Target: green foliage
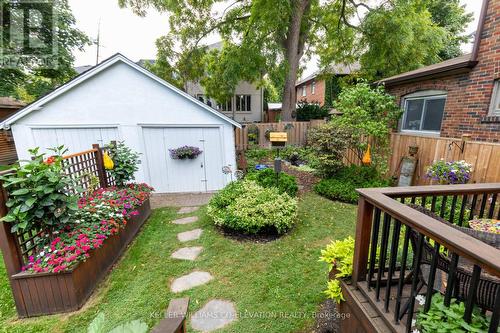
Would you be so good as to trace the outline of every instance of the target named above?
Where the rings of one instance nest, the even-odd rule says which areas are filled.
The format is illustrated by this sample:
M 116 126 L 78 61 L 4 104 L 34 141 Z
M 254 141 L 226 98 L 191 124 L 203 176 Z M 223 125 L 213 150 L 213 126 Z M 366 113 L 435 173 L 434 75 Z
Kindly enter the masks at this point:
M 250 172 L 246 177 L 247 181 L 248 180 L 254 181 L 261 186 L 269 188 L 269 187 L 278 187 L 279 193 L 286 193 L 292 197 L 296 196 L 298 189 L 297 181 L 295 177 L 287 174 L 284 172 L 280 172 L 279 177 L 279 186 L 277 186 L 277 175 L 273 169 L 268 168 L 262 170 Z
M 77 197 L 68 194 L 66 189 L 74 184 L 63 169 L 62 160 L 62 155 L 65 151 L 63 146 L 51 149 L 55 154 L 44 161 L 44 155 L 39 153 L 39 147 L 29 151 L 33 159 L 21 164 L 15 165 L 10 169 L 14 172 L 0 177 L 2 182 L 9 195 L 6 205 L 10 211 L 0 221 L 11 223 L 11 232 L 38 230 L 57 230 L 61 229 L 70 222 L 71 212 L 77 210 Z
M 324 102 L 326 107 L 332 107 L 333 103 L 340 93 L 342 89 L 340 81 L 342 81 L 340 77 L 332 75 L 326 78 L 325 79 L 325 102 Z
M 335 274 L 335 278 L 329 281 L 325 294 L 330 298 L 334 299 L 337 303 L 345 300 L 340 287 L 340 279 L 346 278 L 352 276 L 353 266 L 354 247 L 355 241 L 351 236 L 343 240 L 336 240 L 327 245 L 326 249 L 321 251 L 320 261 L 326 262 L 329 266 L 329 270 L 333 270 Z
M 255 234 L 265 232 L 276 232 L 281 234 L 287 231 L 295 224 L 297 216 L 297 200 L 291 197 L 287 193 L 280 194 L 277 188 L 265 188 L 252 181 L 245 180 L 231 183 L 213 197 L 208 206 L 207 214 L 212 218 L 215 225 L 247 234 Z
M 461 55 L 462 53 L 460 46 L 470 41 L 473 36 L 464 34 L 469 23 L 473 21 L 473 13 L 465 13 L 465 5 L 461 5 L 459 0 L 424 0 L 425 3 L 431 15 L 433 22 L 447 31 L 447 37 L 444 42 L 444 45 L 438 56 L 443 60 L 450 59 Z
M 330 176 L 343 167 L 343 156 L 347 148 L 354 145 L 353 139 L 353 135 L 349 132 L 339 127 L 332 122 L 330 122 L 321 126 L 311 129 L 308 134 L 308 144 L 315 159 L 315 166 L 322 175 L 326 176 Z
M 306 101 L 300 101 L 298 104 L 296 112 L 297 112 L 296 121 L 308 121 L 312 119 L 323 119 L 328 116 L 329 112 L 328 108 L 323 106 L 323 107 L 316 103 L 309 103 Z
M 466 332 L 487 332 L 489 327 L 489 319 L 482 315 L 477 307 L 475 308 L 472 314 L 472 319 L 470 324 L 466 322 L 463 318 L 465 310 L 465 304 L 454 299 L 453 298 L 449 307 L 445 306 L 444 302 L 444 298 L 441 294 L 437 293 L 433 295 L 430 308 L 427 313 L 423 313 L 423 307 L 421 307 L 417 315 L 416 325 L 421 331 L 426 333 L 437 332 L 443 333 Z
M 341 116 L 333 118 L 332 122 L 333 126 L 342 129 L 350 135 L 350 139 L 347 146 L 357 152 L 360 157 L 367 146 L 367 138 L 371 138 L 374 142 L 371 148 L 373 165 L 379 170 L 380 174 L 384 174 L 388 171 L 387 158 L 390 142 L 390 133 L 391 129 L 396 127 L 398 121 L 402 114 L 402 111 L 396 104 L 393 96 L 385 92 L 384 87 L 380 86 L 373 88 L 366 82 L 360 82 L 353 86 L 345 89 L 340 94 L 334 106 L 338 111 L 343 112 Z
M 135 179 L 134 174 L 138 169 L 139 154 L 133 151 L 122 142 L 117 142 L 116 145 L 110 144 L 107 146 L 109 150 L 109 154 L 114 163 L 113 169 L 108 171 L 114 178 L 116 182 L 117 186 L 124 186 L 128 182 Z
M 0 68 L 0 96 L 13 96 L 26 102 L 30 102 L 70 79 L 76 74 L 73 68 L 74 57 L 72 53 L 75 50 L 83 50 L 85 46 L 89 45 L 90 41 L 88 37 L 85 33 L 75 27 L 75 19 L 71 11 L 68 1 L 52 0 L 48 0 L 49 6 L 42 6 L 37 9 L 43 12 L 48 11 L 54 14 L 57 36 L 56 40 L 57 52 L 54 56 L 57 67 L 53 68 L 44 67 L 43 61 L 26 61 L 18 62 L 18 68 Z M 5 39 L 2 44 L 2 50 L 4 54 L 18 54 L 19 50 L 15 49 L 16 45 Z M 53 29 L 40 29 L 41 39 L 52 38 Z M 8 3 L 15 8 L 18 2 L 2 0 L 0 0 L 0 5 Z M 46 50 L 41 48 L 41 57 Z M 4 34 L 5 38 L 9 34 Z
M 120 325 L 116 327 L 111 330 L 106 330 L 105 327 L 106 323 L 106 319 L 104 313 L 100 312 L 88 326 L 87 333 L 144 333 L 148 332 L 148 326 L 143 321 L 137 320 L 131 321 Z
M 332 178 L 324 179 L 317 183 L 314 187 L 315 192 L 323 196 L 333 200 L 337 200 L 350 203 L 356 203 L 360 195 L 356 191 L 357 188 L 361 188 L 384 187 L 389 185 L 389 181 L 381 178 L 376 169 L 372 167 L 351 165 L 351 166 L 340 169 Z
M 245 151 L 245 157 L 247 161 L 249 171 L 250 170 L 254 170 L 256 165 L 257 165 L 272 158 L 274 152 L 270 149 L 260 148 L 257 146 L 253 147 L 251 147 Z

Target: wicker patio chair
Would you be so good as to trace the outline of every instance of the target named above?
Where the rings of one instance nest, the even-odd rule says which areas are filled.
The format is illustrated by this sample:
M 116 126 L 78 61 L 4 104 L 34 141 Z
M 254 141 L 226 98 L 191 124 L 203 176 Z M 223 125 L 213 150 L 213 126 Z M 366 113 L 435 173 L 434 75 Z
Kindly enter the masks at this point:
M 500 279 L 483 271 L 480 276 L 480 279 L 476 295 L 476 305 L 484 311 L 492 311 L 494 306 L 496 295 L 500 287 Z M 460 258 L 456 270 L 454 297 L 462 301 L 466 300 L 470 290 L 472 279 L 473 264 L 465 258 Z M 407 205 L 433 218 L 439 222 L 448 225 L 488 244 L 500 250 L 500 235 L 474 230 L 455 225 L 449 222 L 432 212 L 420 206 L 412 204 Z M 417 272 L 419 279 L 418 289 L 417 293 L 421 290 L 423 286 L 428 284 L 427 274 L 424 274 L 424 265 L 430 267 L 434 253 L 434 246 L 430 243 L 428 239 L 424 238 L 424 242 L 421 263 Z M 451 260 L 446 253 L 439 253 L 437 264 L 437 269 L 443 271 L 446 275 L 449 273 Z M 418 233 L 412 229 L 410 236 L 411 244 L 415 254 L 418 241 Z M 439 292 L 443 293 L 443 289 L 435 283 L 433 289 Z M 403 309 L 402 317 L 407 310 L 407 305 Z

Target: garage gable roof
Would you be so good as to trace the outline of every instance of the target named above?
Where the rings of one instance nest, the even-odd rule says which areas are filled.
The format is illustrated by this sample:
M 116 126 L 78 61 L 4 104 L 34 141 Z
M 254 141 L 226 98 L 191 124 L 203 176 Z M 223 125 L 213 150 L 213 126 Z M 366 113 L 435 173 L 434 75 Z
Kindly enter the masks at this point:
M 20 110 L 0 123 L 0 128 L 6 128 L 33 111 L 39 110 L 48 102 L 54 99 L 65 92 L 77 86 L 83 82 L 118 62 L 122 62 L 126 64 L 164 86 L 191 101 L 204 109 L 236 127 L 241 128 L 241 124 L 228 117 L 207 105 L 190 95 L 162 79 L 151 72 L 140 66 L 121 54 L 118 53 L 103 61 L 97 65 L 79 75 L 46 95 L 43 96 Z

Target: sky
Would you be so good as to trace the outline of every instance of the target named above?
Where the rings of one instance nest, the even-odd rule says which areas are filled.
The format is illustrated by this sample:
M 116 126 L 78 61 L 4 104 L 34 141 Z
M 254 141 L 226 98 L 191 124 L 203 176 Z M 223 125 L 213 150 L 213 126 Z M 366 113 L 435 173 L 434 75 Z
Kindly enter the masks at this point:
M 69 0 L 76 22 L 77 27 L 96 40 L 98 28 L 100 25 L 100 62 L 118 52 L 135 61 L 142 59 L 154 59 L 156 54 L 155 40 L 168 32 L 168 15 L 150 9 L 145 17 L 139 17 L 129 9 L 121 9 L 118 5 L 118 0 Z M 75 66 L 90 65 L 96 65 L 96 45 L 86 47 L 83 52 L 77 51 L 75 55 Z M 467 34 L 476 31 L 482 0 L 461 0 L 460 2 L 466 5 L 467 12 L 474 12 L 474 20 L 467 29 Z M 316 60 L 313 59 L 306 64 L 306 69 L 303 74 L 305 77 L 317 69 Z M 472 45 L 464 46 L 464 52 L 470 52 Z M 217 42 L 216 37 L 211 38 L 215 40 L 207 40 L 208 43 Z

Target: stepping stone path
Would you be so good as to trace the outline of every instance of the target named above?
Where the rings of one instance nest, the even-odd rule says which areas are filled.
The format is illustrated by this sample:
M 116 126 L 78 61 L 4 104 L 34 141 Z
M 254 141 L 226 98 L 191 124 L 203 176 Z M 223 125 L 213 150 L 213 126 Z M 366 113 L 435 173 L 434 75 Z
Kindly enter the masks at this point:
M 205 332 L 210 332 L 225 326 L 237 319 L 237 315 L 235 307 L 233 303 L 228 301 L 215 299 L 210 301 L 191 317 L 191 325 L 193 329 Z
M 178 278 L 174 280 L 171 286 L 171 291 L 177 293 L 199 286 L 207 283 L 214 278 L 210 273 L 206 272 L 196 271 Z
M 172 223 L 181 225 L 193 223 L 199 220 L 197 216 L 189 216 L 191 217 L 187 217 L 178 219 L 172 221 Z
M 204 248 L 200 246 L 198 247 L 187 247 L 179 249 L 173 253 L 172 253 L 171 257 L 177 259 L 188 260 L 193 261 L 196 259 L 203 249 Z
M 191 317 L 191 324 L 193 329 L 204 332 L 211 332 L 221 328 L 229 324 L 237 319 L 236 307 L 232 302 L 224 300 L 212 299 Z M 177 293 L 199 286 L 206 284 L 214 278 L 210 273 L 201 271 L 195 271 L 174 280 L 171 285 L 171 291 Z M 194 261 L 204 248 L 199 246 L 181 248 L 172 253 L 171 258 Z M 199 228 L 189 231 L 178 233 L 177 237 L 180 242 L 185 242 L 199 239 L 204 230 Z M 172 221 L 173 224 L 184 225 L 198 221 L 198 217 L 194 216 L 189 216 Z M 200 207 L 183 207 L 176 213 L 181 214 L 186 214 L 194 212 Z
M 176 213 L 181 214 L 185 214 L 194 212 L 198 210 L 200 208 L 196 206 L 192 206 L 194 207 L 184 207 L 180 208 L 178 212 Z
M 203 231 L 202 229 L 195 229 L 193 230 L 184 232 L 177 234 L 178 241 L 185 242 L 198 239 L 201 235 Z

